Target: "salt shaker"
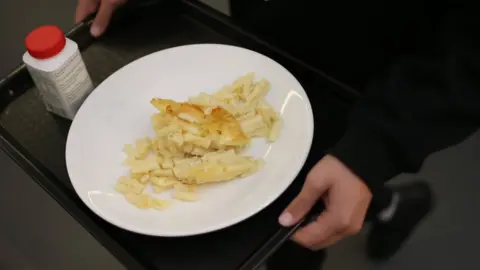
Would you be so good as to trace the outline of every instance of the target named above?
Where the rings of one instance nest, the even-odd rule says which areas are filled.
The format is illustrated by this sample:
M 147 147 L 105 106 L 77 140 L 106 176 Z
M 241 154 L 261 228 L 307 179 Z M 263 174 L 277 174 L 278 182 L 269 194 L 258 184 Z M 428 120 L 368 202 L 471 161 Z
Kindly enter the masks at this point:
M 64 33 L 57 26 L 49 25 L 36 28 L 26 36 L 25 43 L 27 50 L 23 56 L 23 60 L 40 94 L 44 101 L 47 110 L 58 115 L 72 120 L 82 103 L 93 90 L 93 85 L 77 45 L 75 42 L 65 37 Z

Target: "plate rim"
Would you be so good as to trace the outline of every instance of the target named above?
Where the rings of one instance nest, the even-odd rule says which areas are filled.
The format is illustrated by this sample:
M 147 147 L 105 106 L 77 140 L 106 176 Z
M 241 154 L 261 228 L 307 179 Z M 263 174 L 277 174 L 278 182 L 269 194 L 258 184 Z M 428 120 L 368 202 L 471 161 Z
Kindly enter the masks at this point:
M 264 57 L 277 64 L 293 77 L 301 87 L 301 90 L 306 95 L 304 101 L 306 105 L 308 117 L 307 125 L 310 130 L 308 137 L 308 150 L 302 154 L 301 166 L 295 169 L 294 177 L 289 182 L 279 193 L 272 196 L 256 206 L 251 208 L 243 214 L 209 226 L 204 226 L 199 229 L 187 231 L 181 234 L 173 232 L 163 232 L 140 229 L 123 222 L 118 222 L 114 219 L 102 214 L 96 207 L 80 194 L 79 188 L 72 179 L 69 167 L 68 156 L 69 149 L 71 149 L 71 131 L 75 125 L 77 117 L 74 117 L 69 129 L 66 142 L 65 153 L 66 167 L 69 180 L 76 194 L 87 207 L 100 218 L 117 227 L 124 230 L 143 235 L 159 237 L 182 237 L 200 235 L 215 232 L 235 225 L 254 216 L 275 202 L 292 184 L 297 178 L 300 172 L 304 167 L 308 157 L 312 149 L 312 145 L 314 136 L 315 124 L 313 110 L 308 95 L 300 81 L 286 68 L 275 60 L 261 53 L 242 47 L 233 45 L 214 43 L 199 43 L 195 44 L 191 44 L 176 46 L 153 52 L 134 60 L 123 66 L 111 74 L 98 85 L 82 104 L 77 112 L 77 115 L 82 109 L 83 105 L 92 95 L 94 91 L 107 81 L 115 74 L 129 66 L 143 59 L 162 52 L 181 49 L 187 47 L 202 47 L 217 46 L 233 48 L 237 50 L 241 50 Z M 294 89 L 299 91 L 300 89 Z

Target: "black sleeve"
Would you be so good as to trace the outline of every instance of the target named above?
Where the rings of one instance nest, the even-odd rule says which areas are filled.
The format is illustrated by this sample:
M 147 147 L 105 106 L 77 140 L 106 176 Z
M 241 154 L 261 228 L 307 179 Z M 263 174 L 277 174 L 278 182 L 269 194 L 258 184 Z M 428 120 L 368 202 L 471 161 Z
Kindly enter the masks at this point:
M 391 69 L 386 76 L 372 84 L 365 95 L 352 110 L 351 122 L 343 138 L 330 150 L 330 154 L 334 155 L 348 166 L 373 189 L 399 173 L 418 171 L 425 158 L 431 153 L 461 142 L 478 128 L 480 121 L 480 30 L 479 17 L 469 12 L 458 12 L 447 20 L 436 47 L 430 51 L 433 53 L 401 58 Z

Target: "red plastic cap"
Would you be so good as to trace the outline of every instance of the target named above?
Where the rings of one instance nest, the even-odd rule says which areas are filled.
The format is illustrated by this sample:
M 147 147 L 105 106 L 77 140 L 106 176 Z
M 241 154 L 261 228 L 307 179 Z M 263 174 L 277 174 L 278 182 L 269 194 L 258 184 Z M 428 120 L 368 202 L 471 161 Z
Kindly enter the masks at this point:
M 46 26 L 41 26 L 29 33 L 25 40 L 27 50 L 32 57 L 39 59 L 46 59 L 54 56 L 61 52 L 64 48 L 66 43 L 66 39 L 61 29 L 56 26 L 48 25 Z

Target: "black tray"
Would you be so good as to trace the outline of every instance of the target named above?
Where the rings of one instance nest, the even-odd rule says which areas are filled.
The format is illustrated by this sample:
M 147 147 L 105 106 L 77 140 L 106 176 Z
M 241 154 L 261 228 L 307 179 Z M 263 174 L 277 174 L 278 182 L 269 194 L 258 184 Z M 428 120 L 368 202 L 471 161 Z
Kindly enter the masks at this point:
M 163 238 L 144 236 L 120 229 L 104 221 L 91 212 L 80 200 L 75 193 L 67 175 L 64 156 L 66 139 L 70 123 L 47 112 L 24 66 L 20 66 L 0 82 L 0 147 L 11 157 L 41 186 L 99 241 L 129 269 L 239 269 L 250 269 L 259 263 L 248 259 L 259 252 L 266 255 L 254 257 L 264 260 L 268 252 L 261 248 L 280 228 L 277 224 L 277 216 L 298 191 L 309 168 L 323 156 L 323 151 L 340 137 L 345 127 L 347 113 L 357 94 L 340 83 L 243 30 L 227 17 L 196 1 L 179 1 L 154 4 L 147 7 L 128 8 L 120 13 L 105 36 L 95 41 L 88 33 L 89 20 L 78 25 L 67 34 L 80 45 L 90 74 L 97 85 L 118 69 L 136 59 L 152 52 L 175 46 L 197 43 L 218 43 L 242 46 L 262 53 L 274 59 L 286 67 L 300 80 L 312 102 L 315 121 L 315 132 L 314 143 L 305 167 L 290 188 L 270 206 L 251 218 L 236 225 L 220 231 L 199 236 L 180 238 Z

